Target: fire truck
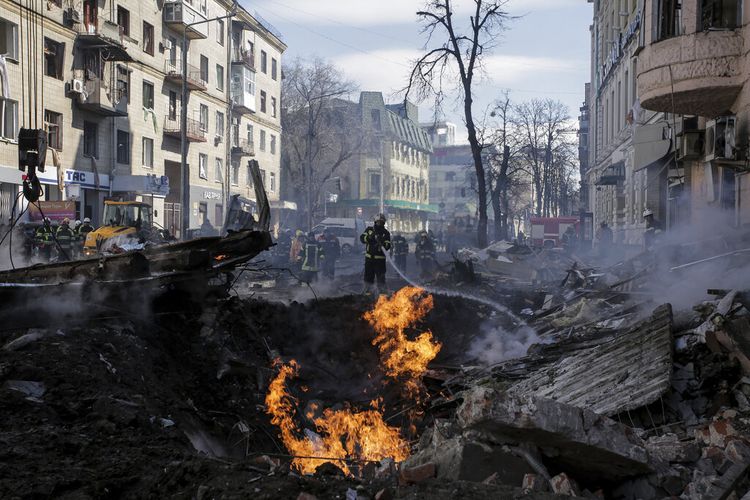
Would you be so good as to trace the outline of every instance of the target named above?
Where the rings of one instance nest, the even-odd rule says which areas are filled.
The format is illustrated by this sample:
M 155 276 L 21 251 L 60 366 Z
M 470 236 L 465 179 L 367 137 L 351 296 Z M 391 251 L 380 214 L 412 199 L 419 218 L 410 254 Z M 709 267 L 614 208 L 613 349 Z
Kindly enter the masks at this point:
M 593 216 L 589 213 L 585 213 L 578 217 L 574 216 L 558 217 L 530 217 L 531 228 L 530 243 L 533 247 L 544 248 L 553 248 L 562 246 L 562 239 L 563 235 L 570 225 L 575 228 L 579 241 L 585 246 L 590 246 L 593 236 Z

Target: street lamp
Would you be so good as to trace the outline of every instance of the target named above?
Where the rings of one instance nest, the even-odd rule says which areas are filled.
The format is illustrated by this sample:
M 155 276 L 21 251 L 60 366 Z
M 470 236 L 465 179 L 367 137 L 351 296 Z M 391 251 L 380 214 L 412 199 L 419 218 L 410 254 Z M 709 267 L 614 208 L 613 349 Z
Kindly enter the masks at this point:
M 231 12 L 226 15 L 185 24 L 183 32 L 181 61 L 182 67 L 181 96 L 181 110 L 180 114 L 181 128 L 180 134 L 181 142 L 181 202 L 182 208 L 181 215 L 182 219 L 181 223 L 182 229 L 181 239 L 187 240 L 187 235 L 190 217 L 190 197 L 189 195 L 190 183 L 187 164 L 188 146 L 187 135 L 187 103 L 188 99 L 187 76 L 188 57 L 187 32 L 188 28 L 213 21 L 232 18 L 236 16 L 237 10 L 237 2 L 235 0 Z M 184 16 L 184 6 L 181 14 Z

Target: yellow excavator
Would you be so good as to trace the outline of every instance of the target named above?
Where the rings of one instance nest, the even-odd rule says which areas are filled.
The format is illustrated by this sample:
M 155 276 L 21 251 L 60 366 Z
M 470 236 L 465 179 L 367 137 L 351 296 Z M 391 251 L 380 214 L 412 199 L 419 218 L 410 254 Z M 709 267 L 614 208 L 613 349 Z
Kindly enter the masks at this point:
M 136 243 L 145 239 L 151 234 L 153 222 L 151 205 L 142 202 L 132 201 L 104 201 L 103 225 L 97 229 L 88 233 L 83 248 L 83 254 L 89 257 L 109 248 L 115 243 L 120 246 L 129 241 Z

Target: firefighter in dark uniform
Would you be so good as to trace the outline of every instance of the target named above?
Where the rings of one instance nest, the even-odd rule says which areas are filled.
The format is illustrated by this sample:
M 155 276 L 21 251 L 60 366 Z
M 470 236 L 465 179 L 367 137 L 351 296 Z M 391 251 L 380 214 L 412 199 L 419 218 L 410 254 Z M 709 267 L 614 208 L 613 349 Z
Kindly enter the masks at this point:
M 407 268 L 407 258 L 409 251 L 409 244 L 405 237 L 399 233 L 394 236 L 392 243 L 391 255 L 394 257 L 396 267 L 403 272 L 406 272 Z
M 339 259 L 341 252 L 341 247 L 338 239 L 328 228 L 323 231 L 320 241 L 320 243 L 324 257 L 322 266 L 323 270 L 323 276 L 331 280 L 335 279 L 335 262 Z
M 42 225 L 35 231 L 35 243 L 39 251 L 39 255 L 43 260 L 49 262 L 51 255 L 51 251 L 53 244 L 53 232 L 50 219 L 45 217 Z
M 416 257 L 420 265 L 420 277 L 423 279 L 428 279 L 433 277 L 433 269 L 436 257 L 435 245 L 432 239 L 427 232 L 422 231 L 419 236 L 419 240 L 415 252 Z
M 320 267 L 321 260 L 325 258 L 320 244 L 316 239 L 313 232 L 309 232 L 300 254 L 302 263 L 301 268 L 302 274 L 301 278 L 304 283 L 310 283 L 316 281 Z
M 368 226 L 360 236 L 361 243 L 365 245 L 365 263 L 364 274 L 365 292 L 369 292 L 376 280 L 380 292 L 385 292 L 386 258 L 384 251 L 390 250 L 391 246 L 391 240 L 389 231 L 385 228 L 386 218 L 384 214 L 379 214 L 376 218 L 373 226 Z
M 63 261 L 71 259 L 72 246 L 76 235 L 70 227 L 70 222 L 68 218 L 65 218 L 57 229 L 55 238 L 58 246 L 58 261 Z

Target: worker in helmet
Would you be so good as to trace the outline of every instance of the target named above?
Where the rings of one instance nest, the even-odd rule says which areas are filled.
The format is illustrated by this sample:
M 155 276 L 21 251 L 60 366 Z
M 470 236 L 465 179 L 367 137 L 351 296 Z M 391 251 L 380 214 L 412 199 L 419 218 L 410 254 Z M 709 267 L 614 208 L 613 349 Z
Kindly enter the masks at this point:
M 662 231 L 661 222 L 654 217 L 654 212 L 647 208 L 643 212 L 643 218 L 646 225 L 646 230 L 644 234 L 644 250 L 649 251 L 654 247 L 657 237 Z
M 53 230 L 51 226 L 51 220 L 47 217 L 45 217 L 42 225 L 36 230 L 35 237 L 35 244 L 38 249 L 39 254 L 42 259 L 43 260 L 48 262 L 50 259 L 52 246 L 54 245 Z
M 365 266 L 364 273 L 365 293 L 369 293 L 376 280 L 380 292 L 385 292 L 386 260 L 385 251 L 389 251 L 391 247 L 391 239 L 389 231 L 385 228 L 386 218 L 384 214 L 379 214 L 375 219 L 373 226 L 368 226 L 360 236 L 361 243 L 365 245 Z
M 290 247 L 289 256 L 289 263 L 292 269 L 299 269 L 301 266 L 301 253 L 306 239 L 305 235 L 303 231 L 298 229 L 295 234 L 295 237 L 292 242 Z
M 396 267 L 405 273 L 407 269 L 407 259 L 409 251 L 409 244 L 405 237 L 401 233 L 397 233 L 394 237 L 392 242 L 393 246 L 391 250 L 391 254 L 394 258 Z
M 57 244 L 58 254 L 58 261 L 70 260 L 72 255 L 72 248 L 75 237 L 75 233 L 70 226 L 70 220 L 65 217 L 56 232 L 55 239 Z
M 94 230 L 94 228 L 91 223 L 91 219 L 89 217 L 85 217 L 81 225 L 78 229 L 79 236 L 82 243 L 85 243 L 86 238 L 88 234 Z
M 417 244 L 415 251 L 415 255 L 420 266 L 420 279 L 432 279 L 434 272 L 434 265 L 436 262 L 436 251 L 434 242 L 427 231 L 422 230 L 419 234 L 419 241 Z
M 307 236 L 300 255 L 302 261 L 301 268 L 302 273 L 301 277 L 301 281 L 308 284 L 317 280 L 318 273 L 323 259 L 325 258 L 321 244 L 316 239 L 314 232 L 310 231 Z

